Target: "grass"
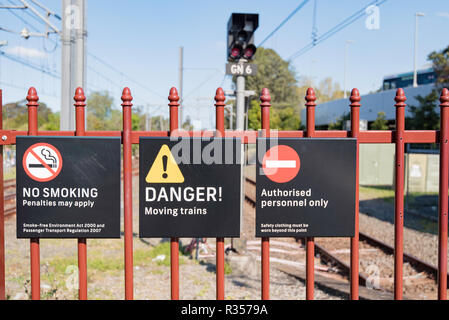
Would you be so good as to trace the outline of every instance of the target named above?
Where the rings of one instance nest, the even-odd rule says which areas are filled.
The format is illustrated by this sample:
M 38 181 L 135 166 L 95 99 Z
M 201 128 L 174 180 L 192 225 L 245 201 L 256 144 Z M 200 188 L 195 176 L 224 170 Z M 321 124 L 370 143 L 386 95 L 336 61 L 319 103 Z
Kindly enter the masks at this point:
M 372 186 L 368 187 L 364 186 L 365 187 L 360 187 L 360 193 L 370 198 L 382 199 L 384 201 L 391 204 L 394 204 L 395 196 L 395 190 L 389 187 L 381 186 Z M 438 195 L 438 193 L 432 193 L 414 192 L 410 192 L 408 195 L 410 203 L 414 203 L 417 197 L 425 195 Z
M 4 180 L 15 179 L 16 177 L 16 168 L 14 167 L 8 170 L 5 170 L 4 175 Z
M 159 265 L 170 266 L 170 242 L 163 242 L 152 248 L 149 252 L 149 258 L 152 260 L 158 257 L 159 256 L 165 256 L 164 260 L 159 260 L 155 262 Z M 185 255 L 180 249 L 179 253 L 180 255 L 179 260 L 179 264 L 181 265 L 185 263 L 184 257 Z
M 232 269 L 230 264 L 226 261 L 224 267 L 224 269 L 225 275 L 229 275 L 232 274 Z

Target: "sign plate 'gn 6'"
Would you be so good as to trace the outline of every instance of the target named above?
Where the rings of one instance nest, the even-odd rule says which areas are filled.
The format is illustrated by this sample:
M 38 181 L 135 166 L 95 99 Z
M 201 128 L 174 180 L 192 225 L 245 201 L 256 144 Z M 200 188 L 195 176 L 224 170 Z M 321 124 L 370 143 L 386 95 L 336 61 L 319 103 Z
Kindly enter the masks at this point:
M 120 138 L 54 137 L 17 137 L 17 238 L 120 238 Z
M 257 142 L 256 191 L 256 237 L 354 237 L 355 227 L 356 144 L 356 139 L 267 139 L 259 138 Z
M 204 140 L 200 138 L 184 138 L 180 139 L 160 138 L 140 138 L 140 189 L 140 217 L 139 221 L 140 237 L 144 238 L 177 237 L 240 237 L 240 226 L 241 144 L 239 139 L 229 139 L 215 138 Z

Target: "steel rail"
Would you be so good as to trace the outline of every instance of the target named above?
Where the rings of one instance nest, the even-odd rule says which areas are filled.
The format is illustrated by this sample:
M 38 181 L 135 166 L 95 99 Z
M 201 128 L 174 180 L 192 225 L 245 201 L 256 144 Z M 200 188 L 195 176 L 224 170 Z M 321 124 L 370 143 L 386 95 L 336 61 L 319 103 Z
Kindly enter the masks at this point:
M 405 262 L 407 262 L 414 266 L 418 270 L 423 271 L 433 276 L 436 281 L 438 273 L 438 268 L 435 266 L 418 258 L 415 256 L 404 252 L 403 258 Z M 315 243 L 315 248 L 316 252 L 326 259 L 331 261 L 341 269 L 343 273 L 349 275 L 350 273 L 350 266 L 345 262 L 328 251 L 323 247 Z M 360 241 L 367 243 L 381 250 L 387 254 L 394 255 L 394 248 L 388 244 L 371 236 L 361 232 L 360 231 L 359 236 Z M 254 208 L 256 205 L 256 200 L 252 196 L 245 193 L 245 198 Z M 359 272 L 359 280 L 361 285 L 366 285 L 367 277 L 363 274 Z M 250 184 L 255 186 L 257 182 L 245 176 L 245 180 Z M 449 282 L 449 275 L 448 280 Z

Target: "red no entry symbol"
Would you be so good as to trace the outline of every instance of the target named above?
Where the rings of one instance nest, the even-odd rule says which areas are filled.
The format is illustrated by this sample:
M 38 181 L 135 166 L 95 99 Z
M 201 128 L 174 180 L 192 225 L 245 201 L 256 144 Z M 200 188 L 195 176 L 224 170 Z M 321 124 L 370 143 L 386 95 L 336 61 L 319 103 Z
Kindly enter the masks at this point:
M 263 159 L 262 166 L 264 174 L 272 181 L 278 183 L 286 183 L 291 181 L 298 175 L 301 165 L 299 156 L 296 151 L 292 148 L 288 146 L 284 145 L 278 145 L 268 150 Z
M 59 174 L 62 168 L 62 157 L 58 149 L 52 145 L 45 143 L 39 143 L 28 148 L 23 157 L 23 167 L 27 175 L 32 179 L 39 182 L 47 182 L 52 180 L 56 178 Z

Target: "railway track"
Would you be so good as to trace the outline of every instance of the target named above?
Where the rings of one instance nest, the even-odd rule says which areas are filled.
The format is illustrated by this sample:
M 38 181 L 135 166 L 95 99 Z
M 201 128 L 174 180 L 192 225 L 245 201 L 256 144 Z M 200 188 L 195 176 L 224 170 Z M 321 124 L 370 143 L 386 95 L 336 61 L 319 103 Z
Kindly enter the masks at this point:
M 368 286 L 392 292 L 394 287 L 394 248 L 385 242 L 363 232 L 363 229 L 359 234 L 360 243 L 359 247 L 360 266 L 359 281 L 362 286 Z M 438 268 L 422 260 L 411 254 L 404 253 L 404 287 L 405 293 L 411 296 L 418 294 L 423 291 L 433 292 L 436 287 L 436 281 L 438 272 Z M 348 238 L 317 238 L 315 241 L 315 253 L 325 264 L 329 266 L 329 271 L 338 273 L 346 278 L 350 276 L 350 242 Z M 246 176 L 245 200 L 255 208 L 256 202 L 255 181 Z M 304 239 L 294 239 L 304 246 Z

